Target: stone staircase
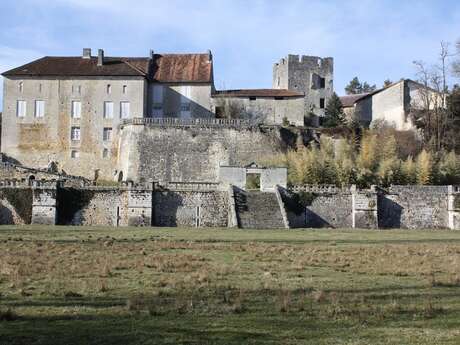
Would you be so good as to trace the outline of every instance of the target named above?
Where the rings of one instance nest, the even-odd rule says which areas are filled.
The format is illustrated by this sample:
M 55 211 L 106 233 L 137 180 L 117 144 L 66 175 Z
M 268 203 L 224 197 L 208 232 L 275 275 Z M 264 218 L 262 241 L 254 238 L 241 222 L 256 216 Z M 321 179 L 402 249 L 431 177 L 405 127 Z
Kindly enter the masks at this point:
M 239 228 L 268 229 L 285 228 L 283 218 L 276 194 L 274 192 L 248 191 L 238 189 L 234 191 L 235 202 L 235 206 Z

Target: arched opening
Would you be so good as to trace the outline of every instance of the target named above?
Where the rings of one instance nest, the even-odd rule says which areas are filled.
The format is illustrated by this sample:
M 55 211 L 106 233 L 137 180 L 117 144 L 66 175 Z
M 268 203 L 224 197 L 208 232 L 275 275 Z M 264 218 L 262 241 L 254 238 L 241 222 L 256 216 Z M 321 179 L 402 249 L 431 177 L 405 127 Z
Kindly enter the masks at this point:
M 34 180 L 36 179 L 34 175 L 30 175 L 28 178 L 28 184 L 31 186 L 32 185 Z

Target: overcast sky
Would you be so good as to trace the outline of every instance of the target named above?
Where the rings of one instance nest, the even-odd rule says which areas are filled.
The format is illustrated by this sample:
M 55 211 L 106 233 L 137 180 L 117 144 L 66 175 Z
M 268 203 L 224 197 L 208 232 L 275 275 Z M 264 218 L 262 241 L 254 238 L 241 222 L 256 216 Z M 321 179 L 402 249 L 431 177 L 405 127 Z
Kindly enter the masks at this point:
M 414 78 L 413 60 L 423 60 L 430 63 L 436 62 L 440 40 L 455 42 L 460 38 L 460 0 L 400 1 L 345 0 L 332 1 L 262 0 L 130 0 L 0 0 L 0 72 L 46 55 L 79 56 L 83 47 L 104 48 L 106 56 L 147 56 L 150 48 L 159 53 L 202 52 L 211 49 L 214 56 L 214 73 L 217 88 L 271 88 L 272 64 L 288 53 L 321 56 L 332 56 L 335 60 L 335 90 L 341 96 L 346 83 L 355 76 L 380 86 L 385 79 L 398 80 L 403 77 Z

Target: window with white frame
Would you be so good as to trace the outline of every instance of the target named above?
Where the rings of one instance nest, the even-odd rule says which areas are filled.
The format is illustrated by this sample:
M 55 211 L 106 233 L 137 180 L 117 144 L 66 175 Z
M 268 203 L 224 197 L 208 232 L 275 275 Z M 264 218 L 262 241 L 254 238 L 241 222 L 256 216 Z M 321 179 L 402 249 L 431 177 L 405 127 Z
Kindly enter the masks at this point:
M 35 114 L 34 112 L 35 117 L 44 117 L 45 113 L 45 101 L 41 100 L 36 100 L 35 103 Z
M 79 101 L 72 101 L 71 105 L 72 109 L 71 110 L 71 114 L 72 118 L 80 118 L 81 116 L 81 102 Z
M 112 102 L 106 101 L 108 102 L 104 102 L 104 118 L 113 118 L 113 111 L 114 107 L 113 102 Z
M 81 137 L 80 127 L 71 127 L 71 140 L 74 141 L 79 141 Z
M 129 118 L 130 116 L 130 102 L 122 101 L 124 102 L 120 102 L 120 118 L 125 119 Z
M 26 101 L 22 100 L 18 100 L 17 103 L 16 113 L 17 117 L 25 117 L 26 115 L 26 111 L 27 105 Z
M 79 158 L 80 155 L 78 150 L 71 150 L 71 158 L 74 159 Z
M 105 127 L 103 130 L 103 141 L 111 141 L 112 139 L 112 128 L 110 127 Z

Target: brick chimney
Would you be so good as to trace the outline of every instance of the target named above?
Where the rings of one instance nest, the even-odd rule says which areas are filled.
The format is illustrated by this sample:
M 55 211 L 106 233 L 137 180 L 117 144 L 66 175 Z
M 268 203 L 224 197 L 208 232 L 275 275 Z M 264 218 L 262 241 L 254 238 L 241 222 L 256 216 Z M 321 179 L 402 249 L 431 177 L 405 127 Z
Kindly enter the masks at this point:
M 82 58 L 86 59 L 90 59 L 91 57 L 91 48 L 83 48 L 83 51 Z
M 104 50 L 102 49 L 98 49 L 98 59 L 97 66 L 102 66 L 104 63 Z

